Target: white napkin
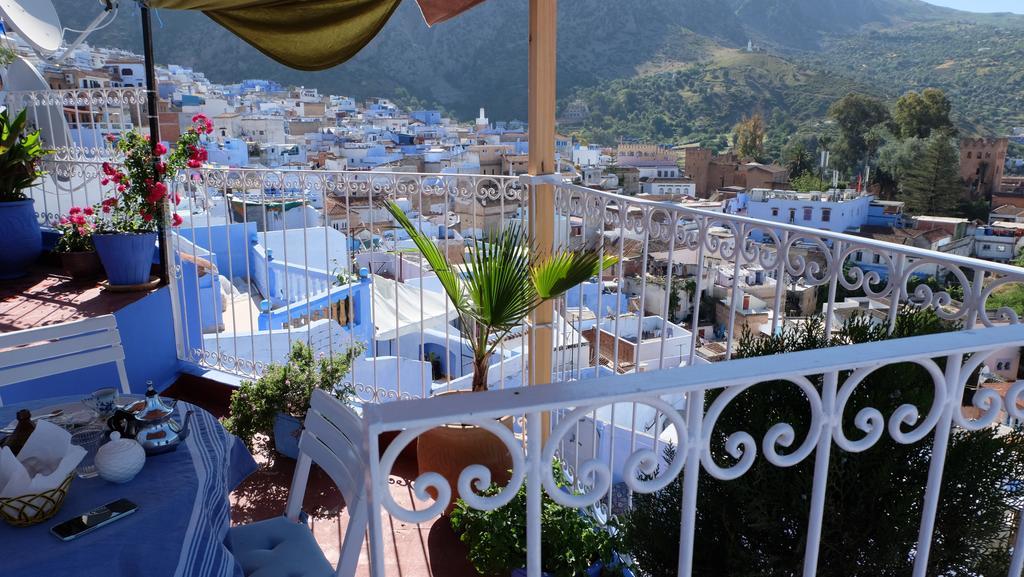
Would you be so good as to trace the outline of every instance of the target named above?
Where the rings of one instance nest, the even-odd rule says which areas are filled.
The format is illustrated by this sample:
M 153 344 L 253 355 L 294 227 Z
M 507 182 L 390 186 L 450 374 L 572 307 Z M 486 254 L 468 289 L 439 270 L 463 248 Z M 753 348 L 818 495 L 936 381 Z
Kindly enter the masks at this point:
M 61 427 L 40 419 L 36 424 L 36 428 L 16 458 L 7 446 L 0 451 L 0 499 L 40 493 L 59 487 L 70 473 L 75 469 L 87 453 L 86 449 L 70 443 L 71 435 Z

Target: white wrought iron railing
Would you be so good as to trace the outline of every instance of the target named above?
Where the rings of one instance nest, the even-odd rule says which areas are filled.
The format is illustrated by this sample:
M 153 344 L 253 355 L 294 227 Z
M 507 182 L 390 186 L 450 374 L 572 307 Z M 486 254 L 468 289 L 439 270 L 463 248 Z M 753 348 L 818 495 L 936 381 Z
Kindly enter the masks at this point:
M 529 186 L 507 176 L 343 171 L 206 168 L 181 172 L 174 183 L 184 221 L 168 238 L 176 263 L 180 311 L 177 321 L 181 360 L 250 378 L 258 377 L 269 362 L 282 362 L 292 342 L 304 339 L 328 354 L 361 343 L 367 348 L 356 379 L 365 399 L 383 400 L 427 396 L 437 388 L 461 387 L 469 369 L 468 353 L 453 322 L 457 317 L 428 266 L 380 204 L 386 199 L 398 200 L 449 255 L 458 260 L 475 237 L 483 239 L 514 220 L 525 221 Z M 596 246 L 619 262 L 593 281 L 572 289 L 556 306 L 552 381 L 573 380 L 588 372 L 646 371 L 730 359 L 745 332 L 772 334 L 821 314 L 828 334 L 857 313 L 892 331 L 901 304 L 935 308 L 940 317 L 966 328 L 1018 322 L 1016 310 L 988 306 L 992 295 L 1024 280 L 1024 270 L 1017 267 L 842 234 L 709 211 L 673 203 L 653 202 L 568 184 L 556 186 L 554 240 L 563 247 Z M 72 207 L 96 204 L 112 191 L 104 185 L 101 161 L 48 160 L 41 165 L 47 176 L 32 192 L 41 224 L 52 225 Z M 528 347 L 525 326 L 504 343 L 491 376 L 495 387 L 524 385 Z
M 998 349 L 1024 346 L 1024 327 L 1015 325 L 852 345 L 837 349 L 815 350 L 640 374 L 606 376 L 546 386 L 371 405 L 364 408 L 370 491 L 370 569 L 375 577 L 391 575 L 384 560 L 387 543 L 384 533 L 388 515 L 408 523 L 428 523 L 438 516 L 456 490 L 472 509 L 491 510 L 507 505 L 525 483 L 528 575 L 540 577 L 542 565 L 541 499 L 544 494 L 558 504 L 575 508 L 601 507 L 618 479 L 632 492 L 648 495 L 682 479 L 682 506 L 651 528 L 651 536 L 677 522 L 679 526 L 678 576 L 693 574 L 699 486 L 711 479 L 728 482 L 744 477 L 759 458 L 776 468 L 789 468 L 813 459 L 813 483 L 806 497 L 809 513 L 796 530 L 803 545 L 784 574 L 817 575 L 826 511 L 830 459 L 853 459 L 887 436 L 900 445 L 924 444 L 931 454 L 919 518 L 889 519 L 885 523 L 918 524 L 918 539 L 903 551 L 915 577 L 929 575 L 930 552 L 944 545 L 933 541 L 948 446 L 953 430 L 978 431 L 1007 415 L 1019 423 L 1024 417 L 1024 381 L 1013 383 L 1004 396 L 984 390 L 974 395 L 967 413 L 962 401 L 979 367 Z M 412 482 L 412 508 L 395 500 L 388 481 L 399 455 L 427 430 L 451 423 L 471 424 L 491 431 L 511 454 L 511 480 L 495 494 L 481 495 L 474 491 L 490 485 L 491 473 L 483 466 L 469 466 L 459 474 L 457 489 L 436 472 L 425 471 Z M 654 437 L 669 435 L 676 450 L 671 461 L 656 445 L 632 443 L 619 469 L 598 454 L 581 457 L 574 473 L 576 492 L 565 491 L 553 477 L 553 459 L 570 459 L 565 450 L 578 444 L 580 430 L 592 416 L 617 406 L 641 406 L 656 413 L 655 421 L 662 424 Z M 765 391 L 773 387 L 790 387 L 807 401 L 803 423 L 780 421 L 755 436 L 740 424 L 738 430 L 721 430 L 719 420 L 725 411 L 747 402 L 746 391 Z M 867 380 L 906 365 L 916 366 L 933 394 L 930 404 L 903 403 L 883 413 L 884 407 L 849 408 Z M 1010 577 L 1019 577 L 1024 563 L 1024 529 L 1014 525 L 1005 532 L 1013 538 L 1003 549 Z M 903 394 L 906 383 L 879 379 L 870 384 L 894 395 Z M 520 437 L 498 423 L 497 419 L 512 416 L 522 424 Z M 793 533 L 793 521 L 780 515 L 778 531 Z M 549 431 L 543 428 L 545 414 L 557 415 Z M 715 550 L 715 556 L 730 556 L 729 550 Z M 858 567 L 850 566 L 848 574 L 858 574 Z M 825 545 L 842 548 L 845 542 Z
M 148 135 L 146 96 L 145 88 L 138 87 L 113 87 L 109 88 L 88 88 L 18 91 L 7 91 L 3 93 L 5 106 L 15 114 L 26 109 L 30 127 L 40 129 L 45 147 L 55 150 L 54 158 L 58 160 L 85 160 L 110 158 L 115 155 L 109 136 L 116 136 L 132 129 L 138 129 Z

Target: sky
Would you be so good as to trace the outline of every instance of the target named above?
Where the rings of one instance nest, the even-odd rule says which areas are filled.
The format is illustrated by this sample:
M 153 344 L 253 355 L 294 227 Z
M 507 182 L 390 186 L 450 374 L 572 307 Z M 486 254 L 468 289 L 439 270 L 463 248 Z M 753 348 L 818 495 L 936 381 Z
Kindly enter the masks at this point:
M 975 12 L 1015 12 L 1020 14 L 1024 14 L 1024 0 L 924 0 L 932 4 L 963 10 Z

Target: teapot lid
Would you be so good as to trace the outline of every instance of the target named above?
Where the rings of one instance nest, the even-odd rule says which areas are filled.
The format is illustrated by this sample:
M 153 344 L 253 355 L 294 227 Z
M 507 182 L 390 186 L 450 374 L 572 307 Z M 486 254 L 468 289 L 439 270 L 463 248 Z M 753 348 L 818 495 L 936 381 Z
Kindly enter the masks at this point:
M 174 411 L 174 405 L 169 405 L 165 403 L 156 392 L 153 386 L 149 385 L 147 389 L 145 400 L 141 407 L 137 404 L 134 408 L 133 414 L 135 418 L 141 421 L 150 422 L 158 421 L 168 418 Z

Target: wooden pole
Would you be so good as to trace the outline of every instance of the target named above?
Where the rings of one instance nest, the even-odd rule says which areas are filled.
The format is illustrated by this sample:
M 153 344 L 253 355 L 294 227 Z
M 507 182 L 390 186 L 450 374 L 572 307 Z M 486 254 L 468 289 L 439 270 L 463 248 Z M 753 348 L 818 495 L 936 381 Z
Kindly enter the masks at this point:
M 528 100 L 529 144 L 528 171 L 532 177 L 555 173 L 556 38 L 557 20 L 557 0 L 529 0 L 529 49 Z M 553 303 L 547 302 L 534 311 L 529 353 L 531 357 L 529 380 L 531 386 L 551 383 L 553 344 Z M 532 235 L 541 253 L 550 253 L 553 247 L 555 222 L 554 215 L 554 188 L 551 184 L 533 185 L 530 191 L 530 205 L 529 222 Z M 542 421 L 542 438 L 546 441 L 550 428 L 549 414 L 544 413 Z

